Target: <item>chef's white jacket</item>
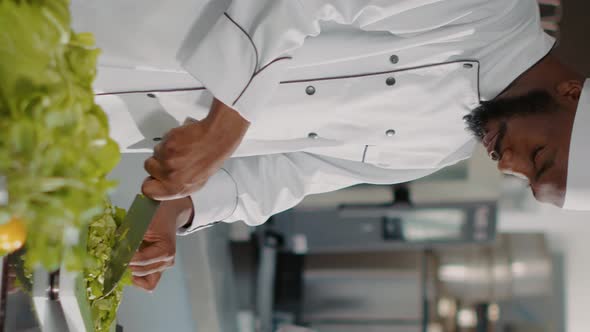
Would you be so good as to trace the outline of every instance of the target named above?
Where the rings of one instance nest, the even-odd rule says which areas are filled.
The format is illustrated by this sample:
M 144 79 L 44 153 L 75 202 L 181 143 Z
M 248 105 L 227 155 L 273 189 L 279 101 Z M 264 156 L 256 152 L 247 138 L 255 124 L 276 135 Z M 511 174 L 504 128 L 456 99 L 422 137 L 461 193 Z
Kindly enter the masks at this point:
M 162 135 L 189 117 L 199 119 L 206 116 L 213 96 L 234 108 L 252 123 L 246 137 L 233 156 L 193 198 L 196 214 L 189 232 L 219 221 L 231 222 L 241 220 L 251 225 L 261 224 L 274 214 L 294 206 L 307 195 L 335 190 L 360 183 L 387 184 L 409 181 L 424 176 L 469 157 L 476 143 L 466 130 L 462 117 L 483 100 L 492 99 L 551 50 L 555 41 L 541 30 L 536 0 L 216 0 L 134 1 L 104 0 L 96 1 L 74 0 L 72 6 L 75 28 L 94 33 L 103 52 L 96 82 L 97 101 L 109 115 L 112 135 L 126 152 L 150 151 Z

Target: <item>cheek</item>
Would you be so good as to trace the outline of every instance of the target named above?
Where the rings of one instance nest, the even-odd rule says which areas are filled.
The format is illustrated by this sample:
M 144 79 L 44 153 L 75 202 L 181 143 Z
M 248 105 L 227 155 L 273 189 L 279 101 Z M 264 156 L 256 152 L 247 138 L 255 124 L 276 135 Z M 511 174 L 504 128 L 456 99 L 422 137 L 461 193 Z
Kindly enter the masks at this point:
M 538 143 L 541 141 L 546 141 L 546 138 L 555 135 L 556 131 L 555 126 L 549 126 L 544 119 L 538 117 L 534 117 L 530 117 L 516 118 L 508 123 L 512 133 L 514 133 L 515 139 L 521 142 L 533 142 Z

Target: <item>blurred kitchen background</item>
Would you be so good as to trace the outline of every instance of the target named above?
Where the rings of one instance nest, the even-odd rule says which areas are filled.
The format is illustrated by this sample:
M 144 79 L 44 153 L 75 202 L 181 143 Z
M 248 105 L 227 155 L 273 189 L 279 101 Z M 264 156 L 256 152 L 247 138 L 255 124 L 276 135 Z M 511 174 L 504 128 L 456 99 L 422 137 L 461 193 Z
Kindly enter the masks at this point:
M 358 186 L 329 194 L 309 197 L 298 207 L 276 216 L 263 226 L 251 229 L 240 223 L 219 225 L 179 239 L 176 266 L 165 274 L 157 290 L 150 294 L 133 288 L 126 289 L 118 320 L 123 331 L 232 332 L 275 331 L 281 326 L 295 325 L 323 332 L 586 332 L 590 323 L 587 309 L 590 305 L 590 258 L 590 214 L 567 212 L 536 203 L 525 184 L 517 179 L 500 175 L 481 149 L 471 159 L 416 182 L 393 186 Z M 586 0 L 539 0 L 547 31 L 559 38 L 558 54 L 590 77 L 590 45 L 587 41 L 590 2 Z M 121 188 L 113 197 L 115 205 L 128 207 L 145 175 L 138 169 L 147 155 L 126 155 L 112 177 L 120 181 Z
M 127 289 L 118 319 L 125 331 L 274 331 L 281 325 L 296 325 L 323 332 L 374 332 L 521 331 L 526 332 L 585 331 L 588 322 L 583 311 L 590 298 L 585 295 L 585 280 L 589 274 L 582 251 L 586 245 L 584 214 L 573 214 L 536 204 L 521 181 L 501 176 L 480 149 L 472 159 L 416 182 L 395 186 L 361 186 L 308 198 L 298 207 L 278 215 L 261 227 L 249 228 L 240 223 L 219 225 L 179 239 L 177 266 L 165 274 L 158 289 L 151 295 L 136 289 Z M 128 168 L 140 162 L 145 156 L 135 155 L 126 158 L 115 176 L 127 182 L 115 198 L 120 205 L 126 206 L 144 175 L 130 179 Z

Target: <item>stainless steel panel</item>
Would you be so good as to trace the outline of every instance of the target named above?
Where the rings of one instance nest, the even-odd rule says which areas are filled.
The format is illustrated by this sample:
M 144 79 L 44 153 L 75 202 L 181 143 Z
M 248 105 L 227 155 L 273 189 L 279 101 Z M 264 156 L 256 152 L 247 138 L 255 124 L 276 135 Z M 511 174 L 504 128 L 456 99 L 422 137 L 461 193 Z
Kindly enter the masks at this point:
M 512 281 L 512 290 L 514 295 L 519 297 L 528 296 L 551 295 L 552 273 L 552 268 L 551 259 L 544 234 L 510 234 L 510 246 Z
M 440 266 L 438 270 L 438 277 L 442 284 L 443 293 L 456 297 L 468 302 L 477 302 L 484 299 L 489 299 L 493 291 L 492 286 L 493 282 L 492 273 L 492 268 L 488 249 L 477 247 L 470 247 L 468 248 L 446 250 L 440 258 Z
M 493 297 L 496 299 L 501 299 L 510 298 L 512 295 L 512 277 L 509 252 L 508 243 L 509 241 L 507 235 L 502 235 L 498 237 L 496 245 L 491 248 L 491 266 Z
M 475 247 L 449 248 L 440 252 L 439 259 L 438 276 L 443 294 L 448 295 L 469 302 L 482 302 L 508 300 L 514 297 L 550 295 L 551 291 L 552 267 L 549 253 L 544 236 L 540 234 L 503 234 L 493 246 L 487 247 Z
M 260 331 L 271 331 L 273 324 L 273 312 L 274 288 L 276 268 L 277 250 L 276 245 L 266 245 L 262 247 L 260 254 L 259 267 L 257 277 L 256 308 L 260 324 Z
M 348 205 L 337 208 L 317 209 L 308 209 L 296 208 L 274 216 L 273 230 L 285 236 L 286 249 L 300 254 L 395 250 L 431 246 L 441 246 L 462 243 L 489 243 L 495 238 L 496 224 L 496 206 L 494 202 L 434 204 L 415 206 L 392 206 Z
M 420 258 L 418 254 L 408 252 L 404 254 L 398 253 L 311 255 L 306 259 L 306 266 L 304 272 L 304 290 L 303 321 L 313 323 L 317 323 L 329 321 L 342 323 L 349 322 L 392 321 L 397 320 L 413 324 L 419 324 L 422 318 Z

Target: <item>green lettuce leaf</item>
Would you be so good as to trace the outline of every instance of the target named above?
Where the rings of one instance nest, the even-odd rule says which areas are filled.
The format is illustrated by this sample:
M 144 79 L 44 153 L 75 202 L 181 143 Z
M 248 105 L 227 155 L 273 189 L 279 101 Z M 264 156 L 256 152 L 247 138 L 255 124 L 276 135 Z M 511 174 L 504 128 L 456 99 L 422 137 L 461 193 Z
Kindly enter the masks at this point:
M 120 157 L 118 145 L 109 138 L 107 120 L 103 111 L 95 103 L 92 88 L 99 52 L 94 46 L 94 38 L 90 33 L 77 34 L 70 29 L 69 0 L 0 0 L 0 116 L 0 175 L 6 177 L 10 200 L 8 205 L 0 208 L 0 222 L 5 222 L 7 216 L 16 215 L 25 220 L 28 230 L 26 262 L 30 266 L 41 264 L 50 271 L 59 267 L 63 256 L 63 230 L 68 226 L 79 228 L 87 227 L 92 218 L 102 212 L 103 200 L 114 187 L 114 183 L 106 180 L 106 176 L 118 162 Z M 78 250 L 77 261 L 67 265 L 82 268 L 85 250 Z
M 88 260 L 84 272 L 87 289 L 87 295 L 90 303 L 92 316 L 94 321 L 94 327 L 96 332 L 108 332 L 116 317 L 117 310 L 121 301 L 124 287 L 131 284 L 131 274 L 128 269 L 121 280 L 110 294 L 103 298 L 100 297 L 104 294 L 104 283 L 105 273 L 111 256 L 111 252 L 116 242 L 120 241 L 116 232 L 118 227 L 121 225 L 125 217 L 125 210 L 114 207 L 107 203 L 103 214 L 95 218 L 89 225 L 87 244 Z

